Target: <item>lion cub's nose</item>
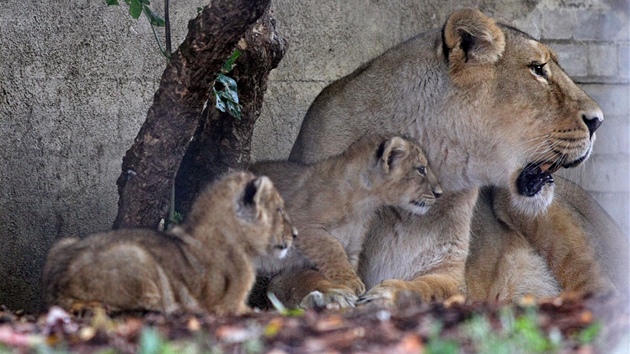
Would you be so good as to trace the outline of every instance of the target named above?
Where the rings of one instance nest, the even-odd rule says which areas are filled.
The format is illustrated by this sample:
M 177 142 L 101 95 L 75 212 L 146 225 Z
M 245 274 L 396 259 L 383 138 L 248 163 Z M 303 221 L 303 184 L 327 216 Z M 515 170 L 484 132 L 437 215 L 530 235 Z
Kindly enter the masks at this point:
M 433 194 L 436 199 L 440 197 L 443 193 L 444 192 L 440 189 L 442 188 L 434 188 L 432 191 Z
M 596 130 L 600 127 L 603 121 L 603 112 L 600 110 L 590 112 L 586 112 L 582 114 L 582 119 L 586 125 L 589 131 L 591 139 Z

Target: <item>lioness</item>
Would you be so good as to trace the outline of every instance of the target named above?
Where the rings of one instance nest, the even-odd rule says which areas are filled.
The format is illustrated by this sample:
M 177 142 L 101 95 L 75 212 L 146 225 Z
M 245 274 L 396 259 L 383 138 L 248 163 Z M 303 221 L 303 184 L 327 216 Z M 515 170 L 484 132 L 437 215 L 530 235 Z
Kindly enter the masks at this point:
M 452 13 L 441 30 L 432 30 L 412 38 L 363 65 L 351 74 L 327 86 L 309 108 L 290 156 L 291 161 L 312 163 L 343 151 L 352 141 L 365 134 L 386 132 L 410 136 L 420 144 L 446 193 L 424 217 L 398 219 L 390 213 L 380 213 L 379 226 L 373 229 L 359 266 L 365 285 L 372 288 L 367 296 L 394 299 L 401 290 L 409 290 L 427 299 L 440 299 L 465 289 L 465 270 L 462 265 L 468 251 L 470 227 L 480 186 L 488 185 L 503 189 L 511 195 L 510 203 L 531 221 L 546 216 L 546 209 L 553 203 L 554 183 L 553 172 L 562 167 L 569 168 L 581 164 L 590 154 L 596 131 L 604 119 L 602 110 L 562 71 L 552 50 L 519 30 L 499 24 L 475 9 L 464 9 Z M 579 220 L 579 212 L 567 210 L 573 206 L 571 197 L 554 206 L 559 222 L 574 226 L 578 233 L 559 231 L 552 236 L 543 232 L 538 242 L 536 249 L 555 248 L 554 243 L 565 244 L 575 247 L 571 254 L 593 255 L 581 247 L 592 243 L 600 245 L 594 249 L 617 254 L 627 250 L 627 244 L 610 248 L 615 242 L 600 242 L 600 238 L 615 237 L 598 228 L 586 228 Z M 552 251 L 545 257 L 559 283 L 567 290 L 609 291 L 598 269 L 589 269 L 579 284 L 572 284 L 566 277 L 575 272 L 569 271 L 584 259 L 566 258 L 557 263 Z M 486 257 L 502 257 L 476 248 L 482 264 L 502 264 Z M 473 242 L 494 237 L 490 228 L 474 234 Z M 451 258 L 444 262 L 431 256 L 445 254 L 444 247 L 450 248 Z M 598 206 L 590 206 L 602 215 L 606 214 Z M 514 230 L 520 235 L 529 235 L 521 230 Z M 479 203 L 490 203 L 484 197 Z
M 224 177 L 199 195 L 184 223 L 167 233 L 146 229 L 125 229 L 96 234 L 80 240 L 72 238 L 60 240 L 49 252 L 43 274 L 47 303 L 71 310 L 93 302 L 101 303 L 110 311 L 136 310 L 170 312 L 181 310 L 197 311 L 204 310 L 220 314 L 231 313 L 241 314 L 249 310 L 245 301 L 255 279 L 255 273 L 252 258 L 269 254 L 284 257 L 292 243 L 295 232 L 283 210 L 283 200 L 267 176 L 257 178 L 250 173 L 236 172 Z
M 368 136 L 355 142 L 343 153 L 309 166 L 286 162 L 266 162 L 255 164 L 251 168 L 255 173 L 264 174 L 271 178 L 286 201 L 287 209 L 300 233 L 300 237 L 295 244 L 296 251 L 281 262 L 265 259 L 259 269 L 260 274 L 273 276 L 283 270 L 284 274 L 275 276 L 269 291 L 274 292 L 286 305 L 294 306 L 300 303 L 305 306 L 336 304 L 342 307 L 353 306 L 358 296 L 365 291 L 365 286 L 355 272 L 369 222 L 377 210 L 386 205 L 399 207 L 409 213 L 420 215 L 426 213 L 443 191 L 428 164 L 423 153 L 416 143 L 400 137 Z M 309 282 L 301 283 L 295 280 L 309 278 Z M 285 285 L 280 289 L 273 285 L 281 282 Z M 282 291 L 287 287 L 292 291 Z

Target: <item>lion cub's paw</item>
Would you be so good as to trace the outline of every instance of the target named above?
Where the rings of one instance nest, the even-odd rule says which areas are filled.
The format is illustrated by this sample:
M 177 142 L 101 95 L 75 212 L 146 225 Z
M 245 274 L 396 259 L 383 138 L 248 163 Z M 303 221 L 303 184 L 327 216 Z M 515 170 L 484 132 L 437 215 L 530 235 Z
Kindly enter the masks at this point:
M 358 298 L 351 289 L 341 288 L 331 288 L 324 292 L 317 291 L 313 291 L 304 297 L 299 306 L 307 309 L 321 307 L 332 309 L 349 308 L 354 308 Z
M 366 289 L 364 284 L 354 271 L 346 272 L 337 271 L 335 272 L 329 272 L 325 273 L 325 278 L 332 283 L 341 285 L 349 288 L 353 290 L 355 295 L 360 295 L 365 293 Z

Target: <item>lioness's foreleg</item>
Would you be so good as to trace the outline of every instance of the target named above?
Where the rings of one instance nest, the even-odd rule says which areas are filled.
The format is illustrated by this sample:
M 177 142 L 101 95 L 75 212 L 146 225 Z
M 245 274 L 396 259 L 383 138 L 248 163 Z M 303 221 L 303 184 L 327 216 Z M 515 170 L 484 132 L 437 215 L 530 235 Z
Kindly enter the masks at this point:
M 502 189 L 495 189 L 494 208 L 499 219 L 514 229 L 522 233 L 539 254 L 544 257 L 563 290 L 592 294 L 603 294 L 617 291 L 610 278 L 603 270 L 597 258 L 596 251 L 589 242 L 588 228 L 582 222 L 584 216 L 571 211 L 571 209 L 560 196 L 556 196 L 556 200 L 549 207 L 545 213 L 535 216 L 524 215 L 513 207 L 510 202 L 508 192 Z
M 455 264 L 447 267 L 440 267 L 441 269 L 420 275 L 408 280 L 392 279 L 384 280 L 378 285 L 369 290 L 365 295 L 361 297 L 361 302 L 368 302 L 374 300 L 383 300 L 390 303 L 396 303 L 402 293 L 409 292 L 416 295 L 426 302 L 435 301 L 443 301 L 454 295 L 460 294 L 464 293 L 464 264 Z

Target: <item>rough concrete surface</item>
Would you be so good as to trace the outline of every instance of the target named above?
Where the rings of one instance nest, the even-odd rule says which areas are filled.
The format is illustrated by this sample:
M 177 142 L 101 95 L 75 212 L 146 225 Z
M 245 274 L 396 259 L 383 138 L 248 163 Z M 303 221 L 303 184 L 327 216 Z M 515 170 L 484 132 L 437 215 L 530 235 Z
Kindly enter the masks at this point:
M 60 237 L 80 236 L 110 228 L 116 212 L 117 195 L 115 181 L 120 171 L 121 159 L 142 124 L 165 63 L 158 50 L 146 20 L 131 20 L 126 12 L 126 5 L 108 8 L 103 1 L 62 0 L 55 2 L 0 0 L 0 124 L 0 302 L 16 309 L 36 310 L 40 305 L 39 279 L 45 255 L 51 244 Z M 486 13 L 523 29 L 556 49 L 564 67 L 603 107 L 607 120 L 599 133 L 593 158 L 584 166 L 567 175 L 587 188 L 623 227 L 628 230 L 630 173 L 628 64 L 629 52 L 628 2 L 624 0 L 439 1 L 435 0 L 274 0 L 273 9 L 279 30 L 290 40 L 289 51 L 271 77 L 262 116 L 256 130 L 252 150 L 254 159 L 284 158 L 288 155 L 306 109 L 322 88 L 332 81 L 348 74 L 362 63 L 416 33 L 441 25 L 450 11 L 463 6 L 476 6 Z M 171 4 L 176 47 L 185 34 L 186 22 L 204 2 L 199 0 L 180 0 Z M 158 13 L 162 13 L 157 1 L 152 1 Z

